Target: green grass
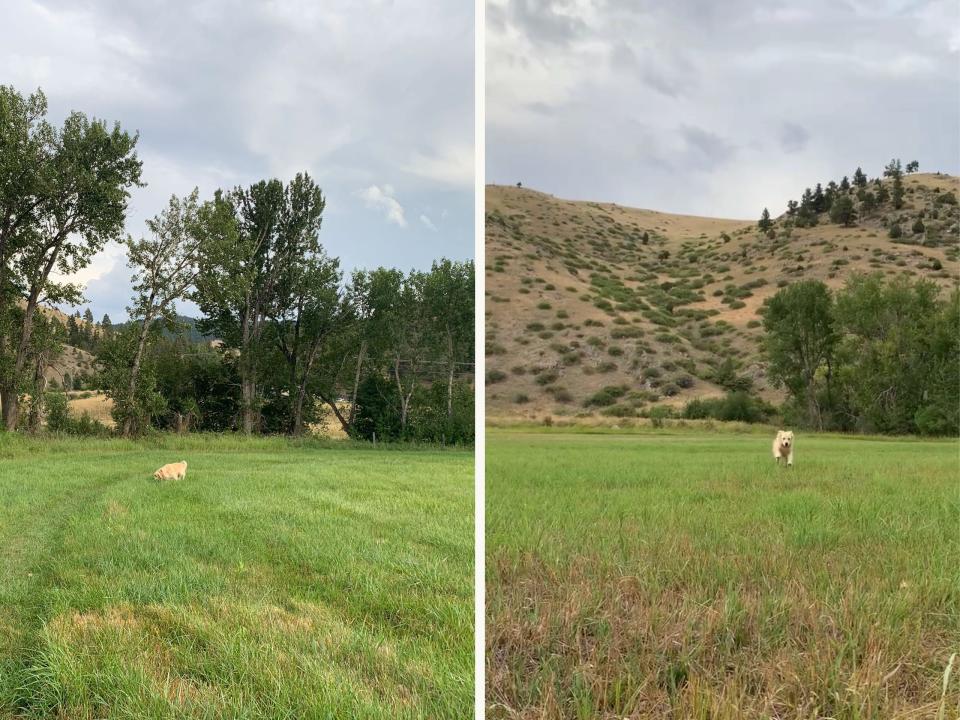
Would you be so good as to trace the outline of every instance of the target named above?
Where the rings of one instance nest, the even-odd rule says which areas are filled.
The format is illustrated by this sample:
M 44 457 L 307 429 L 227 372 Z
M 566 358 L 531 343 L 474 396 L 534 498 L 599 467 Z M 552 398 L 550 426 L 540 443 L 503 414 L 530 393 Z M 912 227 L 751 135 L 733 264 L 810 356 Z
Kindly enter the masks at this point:
M 915 718 L 958 717 L 960 686 L 956 671 L 945 692 L 942 678 L 951 654 L 960 650 L 960 459 L 957 442 L 850 438 L 798 433 L 794 468 L 775 467 L 770 448 L 772 436 L 696 432 L 598 433 L 515 429 L 487 430 L 487 697 L 489 718 L 756 718 L 853 720 Z
M 473 463 L 471 451 L 404 450 L 266 439 L 166 437 L 140 442 L 31 439 L 0 435 L 0 718 L 464 718 L 473 707 Z M 186 481 L 159 484 L 150 477 L 156 466 L 181 459 L 190 462 Z

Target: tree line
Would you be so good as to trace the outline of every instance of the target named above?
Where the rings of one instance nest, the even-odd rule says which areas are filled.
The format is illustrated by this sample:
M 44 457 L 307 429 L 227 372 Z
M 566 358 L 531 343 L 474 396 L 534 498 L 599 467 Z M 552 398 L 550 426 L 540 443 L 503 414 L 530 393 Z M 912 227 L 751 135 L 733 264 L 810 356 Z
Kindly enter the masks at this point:
M 354 272 L 346 279 L 337 258 L 329 257 L 319 239 L 326 199 L 310 175 L 301 172 L 287 183 L 274 179 L 226 190 L 202 201 L 197 190 L 170 200 L 166 208 L 147 223 L 147 237 L 122 237 L 130 189 L 140 185 L 142 165 L 135 152 L 137 136 L 74 111 L 59 129 L 46 121 L 47 103 L 41 91 L 26 97 L 0 85 L 0 373 L 0 401 L 4 426 L 13 431 L 26 415 L 33 430 L 43 417 L 44 369 L 60 351 L 66 335 L 74 335 L 97 353 L 100 386 L 113 401 L 113 416 L 122 435 L 135 435 L 153 427 L 303 433 L 325 407 L 350 436 L 471 442 L 473 437 L 474 263 L 438 260 L 429 271 L 404 272 L 387 268 Z M 110 241 L 123 241 L 134 275 L 130 322 L 96 334 L 75 318 L 68 327 L 37 309 L 43 304 L 81 302 L 80 287 L 54 279 L 81 270 Z M 177 325 L 176 304 L 186 299 L 197 303 L 203 314 L 197 329 L 217 339 L 214 347 L 169 336 Z
M 900 160 L 895 158 L 885 166 L 883 174 L 888 180 L 887 184 L 880 177 L 870 180 L 860 167 L 856 168 L 851 178 L 845 175 L 839 183 L 832 180 L 825 187 L 819 182 L 813 189 L 806 187 L 799 200 L 788 200 L 784 221 L 793 227 L 812 227 L 818 225 L 821 215 L 826 214 L 831 223 L 850 227 L 855 225 L 858 219 L 872 214 L 888 203 L 895 210 L 903 209 L 905 191 L 903 183 L 904 174 L 918 173 L 919 164 L 916 160 L 907 163 L 905 170 Z M 757 226 L 762 233 L 773 234 L 774 222 L 768 208 L 764 208 Z
M 765 346 L 771 380 L 787 390 L 788 400 L 782 410 L 785 421 L 815 429 L 897 434 L 960 435 L 960 290 L 955 288 L 946 295 L 935 282 L 901 276 L 888 280 L 878 273 L 853 276 L 834 294 L 824 283 L 811 279 L 786 286 L 770 299 L 764 309 Z

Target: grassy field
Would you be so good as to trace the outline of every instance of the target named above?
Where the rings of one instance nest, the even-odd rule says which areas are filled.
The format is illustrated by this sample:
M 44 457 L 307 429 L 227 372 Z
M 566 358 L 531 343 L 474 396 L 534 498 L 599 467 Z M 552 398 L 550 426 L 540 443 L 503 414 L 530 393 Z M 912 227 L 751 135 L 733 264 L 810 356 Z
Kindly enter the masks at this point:
M 0 717 L 33 718 L 465 718 L 473 708 L 473 455 L 467 451 L 368 449 L 350 445 L 203 437 L 167 437 L 135 443 L 123 441 L 35 440 L 0 435 Z M 158 485 L 150 476 L 156 466 L 181 459 L 190 462 L 186 481 Z
M 875 720 L 960 717 L 960 667 L 943 689 L 950 654 L 960 651 L 960 455 L 957 443 L 798 435 L 795 467 L 776 468 L 770 452 L 771 436 L 694 432 L 577 433 L 543 429 L 487 431 L 487 698 L 489 718 L 688 718 L 727 720 L 746 718 Z

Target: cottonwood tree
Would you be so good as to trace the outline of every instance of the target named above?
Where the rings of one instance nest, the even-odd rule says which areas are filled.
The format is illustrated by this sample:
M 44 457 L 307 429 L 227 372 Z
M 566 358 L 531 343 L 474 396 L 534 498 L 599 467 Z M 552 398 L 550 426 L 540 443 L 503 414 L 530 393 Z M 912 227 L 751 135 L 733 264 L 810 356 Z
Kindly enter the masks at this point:
M 423 301 L 427 306 L 434 337 L 433 345 L 437 347 L 446 364 L 447 384 L 447 422 L 453 421 L 453 390 L 458 364 L 469 363 L 473 356 L 474 340 L 474 266 L 472 262 L 455 262 L 445 259 L 433 264 L 431 271 L 424 278 Z
M 805 402 L 808 420 L 815 428 L 822 429 L 822 419 L 817 396 L 817 376 L 822 370 L 826 371 L 828 390 L 831 379 L 833 357 L 838 339 L 833 315 L 832 298 L 828 287 L 820 281 L 808 280 L 791 284 L 777 292 L 768 303 L 763 321 L 766 332 L 765 348 L 769 361 L 769 373 L 775 384 L 783 384 L 794 397 Z
M 424 273 L 414 271 L 405 277 L 400 271 L 379 269 L 377 273 L 377 291 L 370 296 L 373 311 L 379 319 L 384 351 L 383 363 L 396 389 L 396 401 L 401 437 L 406 434 L 413 395 L 422 379 L 425 363 L 428 357 L 429 314 L 423 302 Z
M 936 409 L 938 413 L 951 406 L 954 419 L 960 402 L 957 392 L 958 345 L 956 296 L 946 304 L 939 300 L 939 287 L 933 282 L 922 280 L 915 281 L 902 276 L 886 281 L 882 274 L 855 275 L 837 295 L 835 316 L 844 334 L 843 344 L 847 361 L 842 373 L 842 380 L 856 407 L 860 429 L 883 432 L 904 433 L 915 432 L 917 411 L 926 408 Z
M 81 112 L 72 112 L 59 130 L 45 122 L 46 102 L 39 93 L 25 101 L 8 87 L 1 94 L 0 110 L 4 115 L 4 142 L 0 151 L 4 185 L 11 181 L 15 190 L 4 189 L 3 207 L 0 211 L 0 284 L 5 318 L 0 325 L 0 400 L 4 425 L 9 431 L 17 428 L 20 394 L 29 372 L 28 364 L 35 316 L 40 303 L 76 302 L 81 298 L 78 286 L 50 279 L 53 272 L 69 277 L 86 266 L 108 241 L 119 239 L 124 224 L 130 187 L 140 184 L 141 164 L 134 151 L 138 136 L 122 131 L 118 123 L 110 130 L 103 121 L 89 119 Z M 11 305 L 22 303 L 23 313 L 11 313 Z M 22 192 L 19 202 L 11 196 Z
M 196 188 L 192 193 L 182 199 L 171 196 L 166 210 L 146 222 L 151 236 L 136 240 L 131 236 L 126 241 L 129 266 L 135 270 L 132 280 L 136 295 L 133 307 L 127 308 L 130 318 L 137 321 L 137 337 L 129 368 L 129 377 L 124 388 L 111 388 L 116 418 L 120 423 L 122 434 L 127 437 L 140 428 L 150 419 L 137 404 L 137 386 L 151 328 L 158 319 L 172 325 L 175 319 L 175 303 L 187 296 L 196 279 L 199 240 L 198 223 L 198 192 Z
M 402 275 L 398 270 L 379 268 L 372 271 L 354 271 L 348 291 L 348 301 L 352 307 L 353 319 L 351 326 L 352 345 L 355 353 L 353 381 L 350 396 L 350 407 L 344 428 L 349 432 L 355 427 L 358 405 L 357 399 L 365 364 L 372 359 L 375 363 L 387 353 L 386 344 L 390 335 L 388 331 L 391 321 L 398 283 L 402 283 Z
M 264 354 L 262 339 L 267 317 L 276 306 L 278 282 L 287 263 L 298 261 L 314 247 L 324 206 L 323 195 L 308 174 L 298 174 L 287 186 L 278 180 L 262 181 L 247 188 L 237 188 L 229 193 L 217 192 L 213 201 L 204 205 L 200 213 L 201 237 L 195 299 L 206 317 L 199 326 L 206 332 L 214 332 L 224 341 L 226 348 L 236 350 L 241 384 L 242 423 L 244 432 L 251 434 L 259 428 L 261 399 L 259 385 Z
M 321 252 L 305 258 L 298 264 L 289 266 L 279 285 L 278 300 L 271 315 L 277 346 L 288 367 L 288 391 L 292 400 L 289 431 L 296 436 L 304 432 L 304 410 L 316 364 L 329 341 L 349 324 L 352 313 L 341 286 L 342 277 L 337 259 L 331 259 Z M 340 411 L 329 385 L 325 392 L 321 391 L 322 398 L 340 418 Z

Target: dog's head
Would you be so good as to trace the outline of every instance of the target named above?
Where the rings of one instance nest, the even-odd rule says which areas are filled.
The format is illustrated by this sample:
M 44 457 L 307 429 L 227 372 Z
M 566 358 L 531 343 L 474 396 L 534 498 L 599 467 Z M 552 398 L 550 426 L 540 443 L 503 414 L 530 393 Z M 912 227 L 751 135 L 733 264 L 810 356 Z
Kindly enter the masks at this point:
M 779 438 L 779 442 L 782 447 L 787 448 L 791 447 L 793 443 L 794 437 L 794 433 L 791 431 L 781 431 L 778 434 Z

